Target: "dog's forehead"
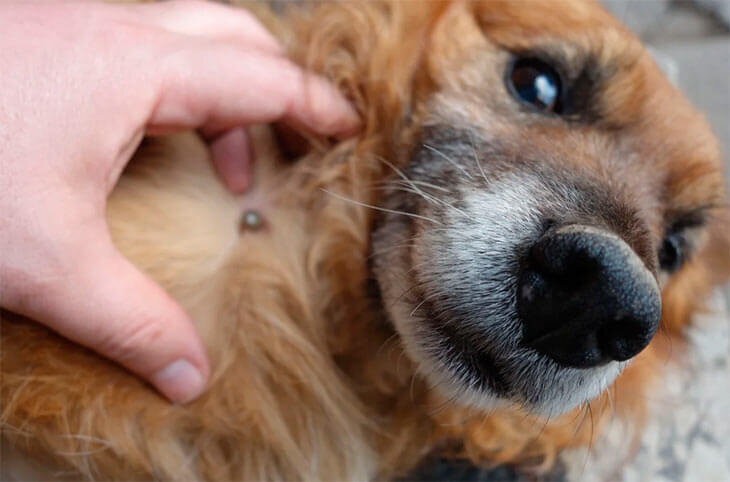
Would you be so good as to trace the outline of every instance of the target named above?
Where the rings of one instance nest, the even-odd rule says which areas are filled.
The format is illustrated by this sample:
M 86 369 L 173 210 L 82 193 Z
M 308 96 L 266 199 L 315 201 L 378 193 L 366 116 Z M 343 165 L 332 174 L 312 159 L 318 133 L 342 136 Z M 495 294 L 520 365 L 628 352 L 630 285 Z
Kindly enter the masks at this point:
M 603 8 L 597 0 L 522 0 L 518 2 L 510 0 L 481 0 L 470 4 L 480 24 L 493 30 L 499 29 L 505 32 L 512 30 L 520 33 L 522 37 L 546 34 L 551 34 L 569 37 L 584 32 L 598 29 L 615 28 L 626 30 L 614 17 Z

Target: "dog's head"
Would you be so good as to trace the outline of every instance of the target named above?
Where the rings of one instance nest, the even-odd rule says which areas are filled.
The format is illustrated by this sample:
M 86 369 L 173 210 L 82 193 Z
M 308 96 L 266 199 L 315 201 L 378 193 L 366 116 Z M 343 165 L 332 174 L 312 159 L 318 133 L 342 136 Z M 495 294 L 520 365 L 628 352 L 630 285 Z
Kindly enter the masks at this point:
M 445 9 L 431 30 L 421 66 L 429 92 L 415 104 L 412 115 L 418 134 L 407 159 L 399 159 L 380 206 L 382 213 L 373 236 L 374 269 L 386 310 L 413 359 L 430 382 L 447 394 L 484 408 L 505 402 L 517 403 L 534 412 L 555 416 L 599 394 L 650 341 L 660 325 L 662 291 L 706 246 L 718 207 L 725 204 L 722 163 L 708 126 L 663 77 L 639 41 L 594 3 L 578 1 L 456 3 Z

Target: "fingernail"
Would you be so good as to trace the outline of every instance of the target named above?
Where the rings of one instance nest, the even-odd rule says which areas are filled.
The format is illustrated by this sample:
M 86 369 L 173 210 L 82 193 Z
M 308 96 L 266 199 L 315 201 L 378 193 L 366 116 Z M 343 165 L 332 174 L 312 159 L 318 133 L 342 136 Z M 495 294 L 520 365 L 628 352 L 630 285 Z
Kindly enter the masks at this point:
M 184 359 L 178 359 L 156 373 L 152 378 L 152 383 L 168 398 L 173 402 L 184 403 L 191 401 L 199 396 L 202 392 L 205 385 L 205 381 L 199 370 L 194 367 L 191 363 Z

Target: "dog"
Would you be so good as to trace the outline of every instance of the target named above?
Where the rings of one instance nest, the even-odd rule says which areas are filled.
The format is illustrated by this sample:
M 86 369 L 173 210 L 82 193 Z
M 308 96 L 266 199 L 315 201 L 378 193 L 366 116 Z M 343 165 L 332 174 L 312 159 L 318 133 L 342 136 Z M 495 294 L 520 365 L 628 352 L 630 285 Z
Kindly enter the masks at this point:
M 463 458 L 483 467 L 510 463 L 537 472 L 549 469 L 561 449 L 589 445 L 610 419 L 627 420 L 638 432 L 647 410 L 645 401 L 669 355 L 680 352 L 683 330 L 708 292 L 730 274 L 730 238 L 721 155 L 706 122 L 669 83 L 635 37 L 593 1 L 570 0 L 382 2 L 294 5 L 281 14 L 246 3 L 287 46 L 293 59 L 332 80 L 353 102 L 363 118 L 364 130 L 354 139 L 338 142 L 316 138 L 292 162 L 290 144 L 268 125 L 251 129 L 257 160 L 254 188 L 236 199 L 224 190 L 209 167 L 206 145 L 193 133 L 145 141 L 108 201 L 108 221 L 118 249 L 165 287 L 196 320 L 214 366 L 207 394 L 189 405 L 171 405 L 147 385 L 119 367 L 19 316 L 3 313 L 1 367 L 3 463 L 9 477 L 43 479 L 369 480 L 403 477 L 428 456 Z

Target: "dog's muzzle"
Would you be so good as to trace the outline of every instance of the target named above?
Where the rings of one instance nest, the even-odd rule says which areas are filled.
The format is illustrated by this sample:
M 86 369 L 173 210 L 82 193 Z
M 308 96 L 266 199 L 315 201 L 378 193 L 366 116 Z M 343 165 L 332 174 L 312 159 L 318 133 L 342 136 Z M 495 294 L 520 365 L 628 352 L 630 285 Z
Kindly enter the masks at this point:
M 647 346 L 658 328 L 661 311 L 661 298 L 656 280 L 641 260 L 623 240 L 612 233 L 588 226 L 570 225 L 547 231 L 531 248 L 519 280 L 517 301 L 519 313 L 524 325 L 522 343 L 549 357 L 564 366 L 579 368 L 595 367 L 614 360 L 623 361 L 633 357 Z

